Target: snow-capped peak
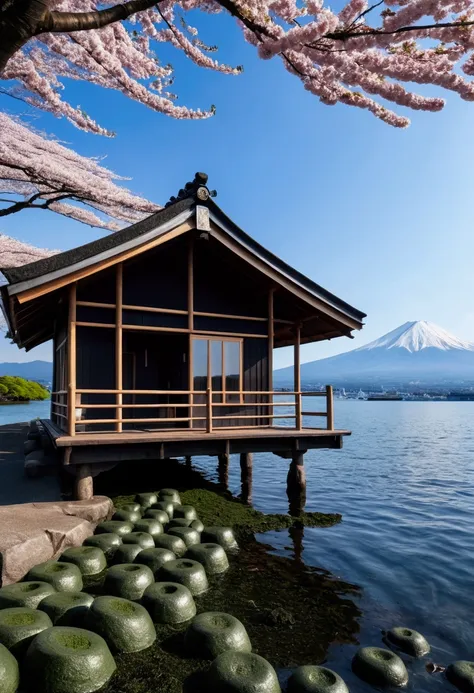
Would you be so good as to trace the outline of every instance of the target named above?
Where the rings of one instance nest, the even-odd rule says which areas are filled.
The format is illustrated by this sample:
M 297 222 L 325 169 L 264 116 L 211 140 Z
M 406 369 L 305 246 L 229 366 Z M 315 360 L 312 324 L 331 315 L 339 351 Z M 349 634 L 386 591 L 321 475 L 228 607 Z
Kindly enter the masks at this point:
M 474 351 L 474 344 L 460 339 L 433 323 L 425 321 L 414 321 L 405 323 L 397 328 L 374 341 L 357 350 L 370 350 L 378 348 L 392 349 L 396 347 L 405 349 L 410 352 L 415 352 L 429 347 L 439 349 L 444 351 L 453 349 Z

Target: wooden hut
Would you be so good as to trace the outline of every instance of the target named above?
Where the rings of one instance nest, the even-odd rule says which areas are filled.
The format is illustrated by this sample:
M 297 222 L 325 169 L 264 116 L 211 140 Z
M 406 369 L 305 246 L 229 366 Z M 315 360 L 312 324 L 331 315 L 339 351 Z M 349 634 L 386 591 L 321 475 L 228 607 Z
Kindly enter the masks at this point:
M 334 429 L 332 387 L 316 394 L 324 399 L 323 411 L 306 412 L 300 378 L 300 345 L 350 334 L 362 327 L 363 314 L 283 262 L 240 229 L 214 202 L 204 174 L 198 174 L 161 210 L 130 227 L 74 249 L 19 267 L 2 270 L 8 282 L 1 290 L 3 308 L 12 338 L 20 348 L 31 349 L 48 340 L 54 340 L 54 378 L 50 420 L 44 422 L 65 465 L 74 465 L 78 477 L 77 493 L 80 498 L 91 495 L 94 466 L 128 460 L 153 459 L 204 454 L 226 456 L 239 452 L 247 470 L 251 452 L 270 451 L 291 459 L 290 480 L 301 482 L 303 455 L 308 448 L 339 448 L 348 432 Z M 272 391 L 273 349 L 294 345 L 294 389 L 280 397 Z M 309 420 L 324 425 L 309 427 Z

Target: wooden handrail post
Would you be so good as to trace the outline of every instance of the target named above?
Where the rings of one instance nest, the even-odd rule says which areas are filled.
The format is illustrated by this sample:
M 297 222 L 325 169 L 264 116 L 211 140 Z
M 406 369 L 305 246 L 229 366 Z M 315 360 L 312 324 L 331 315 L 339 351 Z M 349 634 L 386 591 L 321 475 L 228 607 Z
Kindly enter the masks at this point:
M 334 428 L 334 418 L 333 395 L 333 388 L 331 385 L 327 385 L 326 388 L 327 410 L 327 429 L 332 431 Z
M 70 286 L 69 294 L 68 329 L 68 432 L 69 436 L 75 436 L 76 430 L 76 409 L 75 405 L 76 399 L 76 311 L 77 289 L 77 283 L 73 282 Z
M 269 290 L 268 299 L 268 390 L 273 392 L 273 361 L 274 339 L 274 296 L 275 288 L 273 287 Z M 269 408 L 269 413 L 273 414 L 273 408 Z M 270 395 L 270 400 L 273 400 L 273 395 Z
M 207 400 L 206 405 L 206 412 L 207 432 L 211 433 L 213 429 L 212 414 L 212 389 L 208 388 L 206 392 Z
M 301 327 L 298 323 L 295 327 L 296 331 L 294 349 L 294 377 L 295 403 L 296 407 L 295 414 L 296 416 L 295 427 L 298 431 L 302 429 L 302 407 L 301 384 L 300 353 L 301 331 Z
M 123 333 L 122 329 L 123 319 L 122 313 L 123 301 L 123 264 L 119 263 L 116 268 L 116 304 L 115 337 L 115 388 L 121 391 L 123 387 Z M 122 433 L 122 417 L 123 409 L 122 410 L 123 397 L 122 392 L 116 394 L 116 401 L 115 430 Z
M 194 400 L 192 392 L 194 388 L 193 343 L 194 317 L 194 238 L 190 235 L 188 243 L 187 270 L 187 302 L 188 324 L 189 335 L 188 342 L 188 387 L 191 392 L 188 396 L 190 422 L 188 427 L 193 428 L 193 423 L 192 419 L 193 413 L 193 404 Z

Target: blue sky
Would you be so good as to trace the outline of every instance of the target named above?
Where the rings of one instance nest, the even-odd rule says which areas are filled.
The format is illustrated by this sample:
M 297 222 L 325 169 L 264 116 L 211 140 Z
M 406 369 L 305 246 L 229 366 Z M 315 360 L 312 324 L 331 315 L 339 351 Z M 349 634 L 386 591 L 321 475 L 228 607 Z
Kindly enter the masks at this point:
M 352 340 L 342 339 L 303 347 L 304 362 L 357 347 L 409 320 L 428 319 L 466 339 L 474 341 L 474 245 L 472 201 L 474 147 L 472 129 L 474 106 L 448 93 L 446 110 L 439 114 L 411 113 L 412 126 L 404 131 L 392 129 L 366 112 L 343 106 L 325 107 L 275 60 L 262 62 L 229 17 L 206 17 L 199 22 L 203 41 L 220 44 L 219 58 L 245 67 L 241 76 L 226 76 L 199 69 L 170 47 L 158 46 L 163 62 L 173 61 L 176 71 L 175 89 L 182 103 L 196 107 L 218 106 L 216 116 L 206 121 L 176 121 L 153 112 L 115 92 L 75 83 L 67 85 L 69 99 L 118 134 L 113 140 L 77 132 L 68 122 L 32 111 L 34 125 L 58 136 L 84 155 L 106 155 L 105 164 L 119 174 L 131 176 L 130 189 L 162 204 L 199 170 L 209 173 L 209 186 L 218 189 L 217 203 L 244 229 L 272 251 L 329 290 L 368 314 L 365 329 Z M 95 239 L 103 233 L 47 212 L 29 211 L 0 220 L 0 231 L 39 246 L 66 249 Z M 27 354 L 0 340 L 0 362 L 51 358 L 48 344 Z M 2 95 L 0 108 L 27 115 L 27 107 Z M 291 364 L 291 352 L 276 350 L 275 365 Z

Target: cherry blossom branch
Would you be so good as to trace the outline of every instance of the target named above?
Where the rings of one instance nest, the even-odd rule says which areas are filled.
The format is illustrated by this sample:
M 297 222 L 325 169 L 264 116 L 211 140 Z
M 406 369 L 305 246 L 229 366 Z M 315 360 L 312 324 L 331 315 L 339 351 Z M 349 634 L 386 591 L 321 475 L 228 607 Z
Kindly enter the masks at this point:
M 42 33 L 61 33 L 99 29 L 115 22 L 124 20 L 136 13 L 151 8 L 164 0 L 130 0 L 126 3 L 116 5 L 110 8 L 88 12 L 62 12 L 56 11 L 48 12 L 38 26 L 35 32 L 35 36 Z

